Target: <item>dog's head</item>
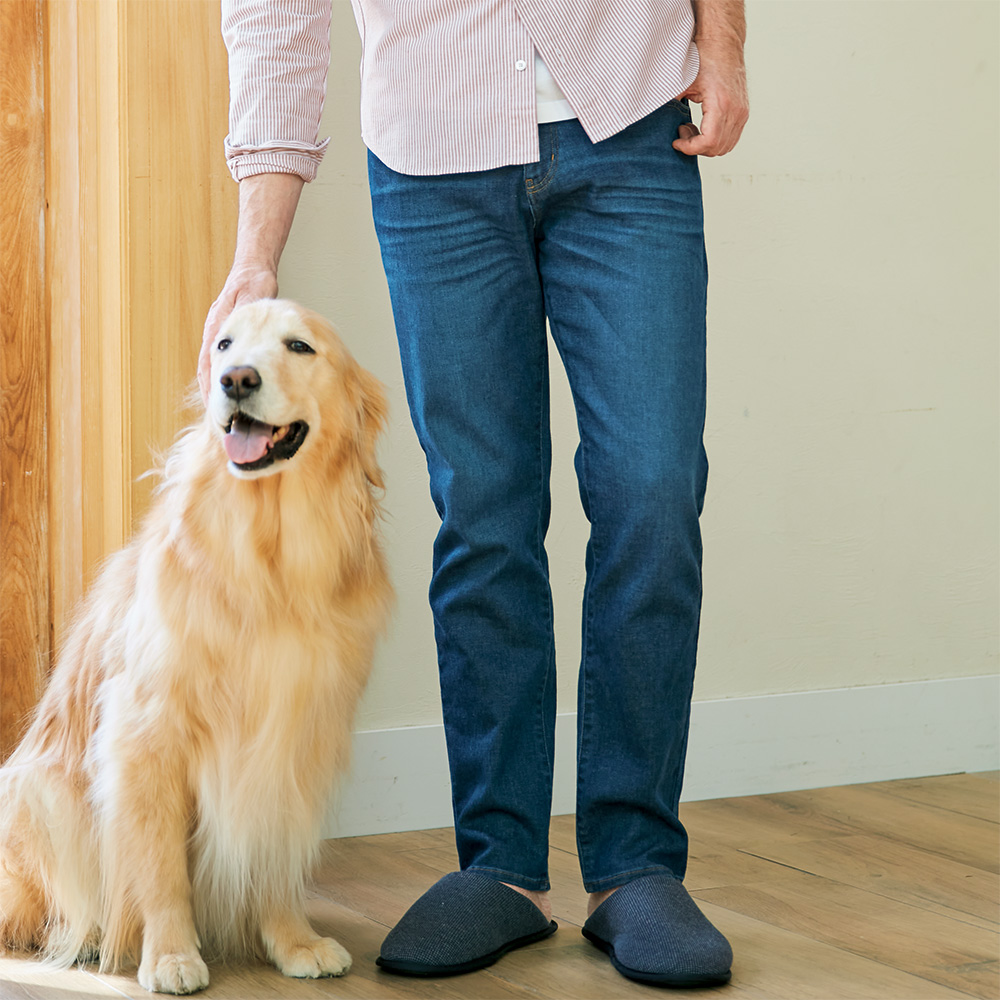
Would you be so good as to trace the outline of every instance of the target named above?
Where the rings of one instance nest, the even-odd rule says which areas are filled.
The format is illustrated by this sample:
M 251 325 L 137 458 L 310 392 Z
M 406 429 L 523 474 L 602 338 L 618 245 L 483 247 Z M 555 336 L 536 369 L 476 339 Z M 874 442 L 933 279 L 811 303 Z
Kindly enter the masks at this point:
M 328 321 L 288 300 L 255 300 L 234 310 L 220 330 L 211 347 L 211 383 L 208 404 L 208 416 L 224 447 L 230 473 L 243 480 L 281 473 L 312 461 L 329 461 L 346 448 L 355 448 L 366 475 L 377 486 L 383 485 L 374 455 L 375 437 L 385 421 L 386 404 L 379 382 L 355 362 Z

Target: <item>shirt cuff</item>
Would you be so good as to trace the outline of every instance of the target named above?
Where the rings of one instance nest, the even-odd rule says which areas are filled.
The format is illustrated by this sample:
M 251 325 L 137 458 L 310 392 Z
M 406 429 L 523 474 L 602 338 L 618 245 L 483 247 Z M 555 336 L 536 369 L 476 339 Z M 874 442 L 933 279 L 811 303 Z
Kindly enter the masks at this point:
M 228 136 L 224 142 L 227 165 L 233 177 L 237 182 L 249 176 L 272 172 L 296 174 L 309 183 L 315 178 L 318 167 L 330 141 L 329 137 L 315 146 L 293 141 L 276 141 L 254 146 L 245 145 L 239 146 L 231 144 Z

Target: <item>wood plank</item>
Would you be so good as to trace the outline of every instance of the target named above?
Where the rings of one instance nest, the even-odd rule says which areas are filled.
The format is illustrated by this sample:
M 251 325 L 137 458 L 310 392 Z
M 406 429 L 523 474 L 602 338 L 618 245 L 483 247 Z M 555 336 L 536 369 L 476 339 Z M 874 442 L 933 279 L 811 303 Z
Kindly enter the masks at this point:
M 719 848 L 707 843 L 690 851 L 687 873 L 684 882 L 690 892 L 730 885 L 750 885 L 769 882 L 783 874 L 782 864 L 772 859 L 725 847 Z M 839 838 L 831 838 L 834 842 Z
M 5 759 L 21 737 L 48 670 L 49 632 L 46 409 L 47 367 L 42 221 L 44 217 L 44 107 L 43 22 L 41 2 L 0 3 L 0 231 L 3 241 L 3 264 L 0 268 L 0 760 Z
M 785 877 L 766 886 L 735 886 L 698 892 L 697 898 L 744 914 L 853 954 L 917 975 L 942 986 L 988 998 L 998 982 L 998 937 L 996 932 L 810 874 L 787 870 Z
M 5 1000 L 55 1000 L 64 996 L 68 1000 L 102 1000 L 127 996 L 110 984 L 103 982 L 85 970 L 53 970 L 34 958 L 4 957 L 0 958 L 0 996 Z
M 880 961 L 863 957 L 808 936 L 741 913 L 700 901 L 703 911 L 732 941 L 735 956 L 732 981 L 723 995 L 758 1000 L 945 1000 L 949 998 L 968 997 L 968 993 L 948 988 L 907 971 L 901 971 Z
M 915 906 L 920 906 L 986 927 L 996 927 L 1000 919 L 1000 880 L 995 874 L 920 850 L 890 838 L 864 834 L 856 836 L 794 844 L 782 842 L 769 849 L 760 847 L 768 860 L 853 886 Z
M 910 801 L 970 816 L 996 824 L 1000 824 L 1000 787 L 968 773 L 955 775 L 872 783 L 866 786 L 873 791 L 882 791 Z
M 830 822 L 853 832 L 866 832 L 884 836 L 961 863 L 995 873 L 1000 871 L 997 824 L 969 816 L 959 816 L 954 811 L 910 801 L 888 794 L 882 789 L 864 785 L 813 790 L 768 797 L 780 805 L 794 801 L 798 810 L 826 815 Z
M 771 843 L 776 839 L 796 841 L 804 841 L 856 834 L 859 827 L 847 817 L 826 808 L 824 803 L 814 803 L 805 797 L 806 793 L 794 793 L 740 797 L 681 803 L 680 816 L 693 843 L 702 842 L 706 845 L 726 845 L 740 849 L 761 840 Z

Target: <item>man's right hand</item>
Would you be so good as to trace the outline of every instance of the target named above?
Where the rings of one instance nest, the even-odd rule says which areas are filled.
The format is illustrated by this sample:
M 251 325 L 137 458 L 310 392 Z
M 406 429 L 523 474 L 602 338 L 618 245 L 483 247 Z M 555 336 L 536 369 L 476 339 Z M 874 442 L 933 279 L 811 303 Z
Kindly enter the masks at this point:
M 260 299 L 276 297 L 278 289 L 277 276 L 273 270 L 264 266 L 253 267 L 234 265 L 221 292 L 211 306 L 206 319 L 198 362 L 198 382 L 203 400 L 207 406 L 210 385 L 211 347 L 221 327 L 230 314 L 237 306 Z

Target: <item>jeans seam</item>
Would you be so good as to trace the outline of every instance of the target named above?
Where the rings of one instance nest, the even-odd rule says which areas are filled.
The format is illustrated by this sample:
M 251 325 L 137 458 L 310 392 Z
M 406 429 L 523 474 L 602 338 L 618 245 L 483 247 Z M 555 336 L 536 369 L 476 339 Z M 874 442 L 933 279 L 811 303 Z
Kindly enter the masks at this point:
M 541 566 L 544 558 L 544 540 L 541 518 L 545 503 L 546 477 L 544 473 L 543 460 L 544 447 L 542 438 L 545 430 L 542 425 L 542 416 L 544 408 L 544 393 L 548 387 L 547 380 L 543 375 L 537 398 L 536 417 L 536 438 L 538 449 L 538 502 L 537 507 L 539 518 L 536 523 L 535 556 Z M 551 773 L 553 764 L 546 736 L 546 725 L 545 712 L 546 696 L 550 682 L 553 663 L 552 642 L 546 652 L 546 666 L 538 716 L 538 727 L 547 773 Z M 552 637 L 554 627 L 551 594 L 546 587 L 542 593 L 545 600 L 545 613 L 548 635 Z M 543 326 L 543 335 L 539 370 L 544 373 L 547 369 L 546 357 L 547 345 Z
M 585 784 L 585 762 L 588 756 L 591 726 L 591 713 L 587 710 L 591 700 L 591 679 L 588 664 L 591 658 L 592 611 L 591 591 L 593 580 L 597 575 L 598 555 L 594 525 L 591 520 L 591 547 L 592 561 L 584 591 L 583 637 L 581 653 L 581 681 L 583 689 L 580 701 L 578 722 L 580 730 L 577 770 L 577 837 L 581 868 L 585 874 L 589 867 L 591 843 L 586 818 L 581 821 L 580 812 L 581 793 Z M 587 498 L 586 506 L 590 516 L 594 517 L 594 508 L 589 496 L 587 450 L 585 436 L 581 435 L 580 447 L 581 451 L 580 486 Z

